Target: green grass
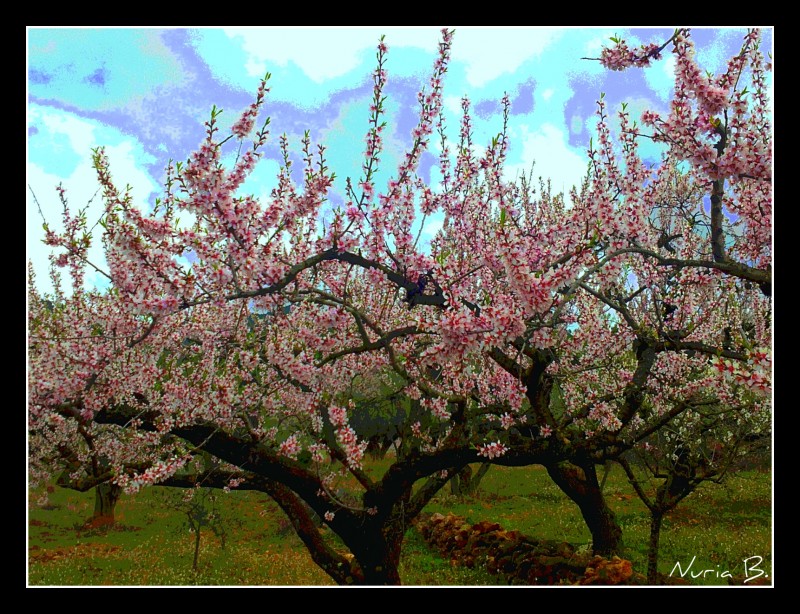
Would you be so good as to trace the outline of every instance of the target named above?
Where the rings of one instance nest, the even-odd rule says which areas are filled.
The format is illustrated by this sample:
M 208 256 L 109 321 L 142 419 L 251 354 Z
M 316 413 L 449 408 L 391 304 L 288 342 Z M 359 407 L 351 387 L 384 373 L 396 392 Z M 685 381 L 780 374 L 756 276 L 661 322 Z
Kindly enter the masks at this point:
M 663 522 L 659 558 L 659 572 L 669 575 L 678 561 L 685 570 L 695 555 L 692 571 L 710 570 L 729 571 L 735 576 L 743 575 L 743 560 L 754 555 L 764 557 L 760 568 L 771 577 L 771 483 L 769 473 L 747 471 L 732 476 L 722 485 L 707 483 L 681 503 Z M 533 537 L 559 540 L 590 547 L 591 536 L 576 505 L 569 500 L 548 477 L 545 469 L 539 466 L 524 468 L 493 467 L 484 479 L 476 498 L 460 500 L 443 492 L 425 511 L 459 514 L 472 523 L 482 520 L 498 521 L 505 529 L 521 531 Z M 626 557 L 632 561 L 635 570 L 646 573 L 649 532 L 649 513 L 628 483 L 621 469 L 614 465 L 604 488 L 606 499 L 622 526 Z M 705 577 L 685 578 L 693 584 L 727 584 L 727 580 L 709 572 Z
M 117 506 L 117 521 L 112 528 L 82 529 L 94 506 L 93 493 L 77 493 L 57 488 L 51 495 L 52 506 L 44 510 L 31 504 L 29 514 L 29 583 L 33 585 L 258 585 L 331 584 L 329 577 L 315 566 L 277 506 L 262 495 L 251 492 L 234 492 L 222 499 L 223 518 L 232 526 L 224 547 L 210 529 L 202 530 L 198 572 L 192 570 L 194 539 L 183 516 L 163 504 L 164 490 L 177 497 L 182 493 L 177 489 L 150 489 L 129 497 L 123 496 Z
M 123 496 L 117 506 L 117 523 L 109 529 L 84 529 L 84 522 L 92 514 L 94 493 L 79 493 L 56 488 L 50 495 L 50 505 L 43 508 L 34 503 L 37 493 L 32 493 L 29 509 L 29 585 L 332 585 L 328 576 L 317 568 L 278 507 L 262 494 L 251 492 L 220 493 L 221 518 L 228 531 L 225 546 L 208 528 L 202 532 L 198 571 L 192 571 L 194 540 L 182 515 L 164 505 L 164 496 L 179 497 L 183 491 L 162 488 L 145 490 L 134 496 Z M 771 485 L 768 473 L 749 471 L 734 476 L 724 485 L 707 484 L 688 498 L 663 522 L 659 570 L 668 575 L 678 561 L 685 567 L 696 557 L 693 569 L 729 570 L 734 576 L 743 574 L 743 560 L 754 555 L 763 557 L 761 568 L 771 577 Z M 491 520 L 534 537 L 566 541 L 588 547 L 591 538 L 576 506 L 555 486 L 541 467 L 513 468 L 493 467 L 484 479 L 476 497 L 458 500 L 445 488 L 425 511 L 460 514 L 472 522 Z M 488 585 L 502 582 L 481 569 L 459 568 L 429 549 L 413 528 L 406 535 L 400 569 L 404 585 Z M 625 553 L 637 571 L 645 572 L 649 519 L 645 508 L 632 491 L 620 469 L 614 467 L 605 486 L 606 497 L 624 529 Z M 726 584 L 713 573 L 696 579 L 687 578 L 693 584 Z

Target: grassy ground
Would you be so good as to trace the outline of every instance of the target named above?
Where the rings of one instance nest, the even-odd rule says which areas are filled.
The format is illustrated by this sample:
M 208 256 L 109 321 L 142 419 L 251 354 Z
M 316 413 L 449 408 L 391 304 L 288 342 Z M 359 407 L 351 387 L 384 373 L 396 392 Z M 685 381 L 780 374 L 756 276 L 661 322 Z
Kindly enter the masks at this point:
M 202 530 L 198 570 L 193 572 L 194 539 L 184 515 L 168 506 L 179 501 L 184 491 L 160 488 L 146 490 L 135 496 L 123 496 L 117 506 L 117 523 L 110 528 L 85 529 L 84 524 L 94 506 L 94 494 L 55 489 L 50 495 L 50 504 L 43 508 L 34 503 L 37 493 L 32 493 L 29 508 L 29 585 L 331 585 L 330 579 L 318 569 L 276 505 L 261 494 L 250 492 L 219 493 L 217 526 L 225 528 L 224 540 L 207 527 Z M 771 486 L 769 474 L 752 471 L 733 476 L 725 485 L 707 485 L 684 501 L 664 522 L 659 570 L 668 575 L 678 561 L 685 570 L 696 556 L 691 571 L 713 570 L 698 578 L 685 577 L 693 584 L 725 584 L 727 579 L 718 577 L 727 570 L 737 577 L 743 574 L 743 561 L 749 557 L 764 557 L 759 568 L 771 577 Z M 589 547 L 590 537 L 576 506 L 563 495 L 540 467 L 512 468 L 494 467 L 488 472 L 476 497 L 460 500 L 443 491 L 425 510 L 431 512 L 452 512 L 466 517 L 469 521 L 490 520 L 535 537 L 561 540 Z M 429 549 L 414 529 L 407 533 L 400 573 L 406 585 L 497 585 L 501 580 L 484 572 L 455 567 Z M 645 571 L 649 523 L 646 510 L 627 483 L 621 471 L 612 470 L 605 487 L 607 498 L 623 526 L 627 557 L 638 571 Z

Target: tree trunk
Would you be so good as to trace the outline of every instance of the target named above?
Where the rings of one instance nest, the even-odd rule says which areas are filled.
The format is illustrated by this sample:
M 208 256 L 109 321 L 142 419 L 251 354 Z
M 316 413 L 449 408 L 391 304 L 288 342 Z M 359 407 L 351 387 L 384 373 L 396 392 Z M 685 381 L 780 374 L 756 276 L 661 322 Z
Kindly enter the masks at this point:
M 116 504 L 123 490 L 117 485 L 106 482 L 95 486 L 95 508 L 90 522 L 94 525 L 109 524 L 113 524 Z
M 346 543 L 353 554 L 360 571 L 360 577 L 357 582 L 364 585 L 401 585 L 399 566 L 402 544 L 407 526 L 407 519 L 403 513 L 393 513 L 390 518 L 375 522 L 372 526 L 365 526 L 363 533 L 354 536 L 353 543 Z
M 662 523 L 663 515 L 660 511 L 651 511 L 651 517 L 650 536 L 648 554 L 648 567 L 647 578 L 648 584 L 654 585 L 657 584 L 657 572 L 660 532 Z
M 450 481 L 451 491 L 453 495 L 458 497 L 473 496 L 477 491 L 481 481 L 491 467 L 491 463 L 482 463 L 478 470 L 474 473 L 468 464 L 459 472 L 452 477 Z
M 474 495 L 477 491 L 482 480 L 488 472 L 491 467 L 491 463 L 482 463 L 478 470 L 474 475 L 471 480 L 469 486 L 469 494 Z
M 368 564 L 361 567 L 364 574 L 364 585 L 379 586 L 397 586 L 401 585 L 401 580 L 397 564 L 391 560 L 391 558 L 388 554 L 386 557 L 376 561 L 372 564 Z
M 599 485 L 594 464 L 588 463 L 579 465 L 568 462 L 564 462 L 546 467 L 551 478 L 567 496 L 579 506 L 583 517 L 592 535 L 594 553 L 606 556 L 621 553 L 622 547 L 622 530 L 617 521 L 614 513 L 607 505 Z
M 201 535 L 199 526 L 196 526 L 194 530 L 195 532 L 195 538 L 193 564 L 192 570 L 196 572 L 198 568 L 199 552 Z
M 451 494 L 456 497 L 460 498 L 462 497 L 461 484 L 460 476 L 456 475 L 450 480 Z
M 604 493 L 604 488 L 609 474 L 611 469 L 611 462 L 609 461 L 604 462 L 603 475 L 600 485 L 600 491 Z
M 356 548 L 355 557 L 363 576 L 362 584 L 375 586 L 388 585 L 401 585 L 400 575 L 398 570 L 402 539 L 394 539 L 389 542 L 383 537 L 372 540 L 366 539 L 372 542 L 365 548 Z
M 469 465 L 465 465 L 462 470 L 454 474 L 450 481 L 451 489 L 452 494 L 460 498 L 470 493 L 470 486 L 472 471 Z

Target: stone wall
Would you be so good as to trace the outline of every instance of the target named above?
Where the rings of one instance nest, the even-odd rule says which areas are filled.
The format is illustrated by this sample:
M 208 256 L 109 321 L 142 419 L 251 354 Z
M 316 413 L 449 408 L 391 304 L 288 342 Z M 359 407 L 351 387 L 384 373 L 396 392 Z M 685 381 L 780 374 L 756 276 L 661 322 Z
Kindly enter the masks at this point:
M 591 585 L 646 584 L 644 576 L 633 571 L 631 562 L 617 557 L 609 559 L 576 550 L 571 544 L 549 540 L 536 540 L 517 531 L 506 531 L 497 523 L 482 521 L 476 524 L 469 524 L 464 518 L 452 514 L 444 515 L 443 514 L 423 515 L 418 518 L 416 526 L 430 546 L 455 563 L 469 567 L 485 566 L 489 573 L 500 575 L 509 584 L 540 585 Z

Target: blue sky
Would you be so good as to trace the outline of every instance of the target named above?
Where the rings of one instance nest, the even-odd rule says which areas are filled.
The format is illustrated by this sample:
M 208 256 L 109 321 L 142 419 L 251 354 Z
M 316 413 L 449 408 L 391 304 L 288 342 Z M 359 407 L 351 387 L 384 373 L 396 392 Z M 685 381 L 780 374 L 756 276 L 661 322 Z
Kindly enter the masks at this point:
M 136 202 L 145 209 L 155 202 L 168 159 L 184 160 L 199 145 L 212 105 L 223 108 L 222 126 L 227 128 L 253 99 L 261 75 L 272 72 L 265 110 L 271 117 L 271 138 L 258 172 L 245 184 L 248 193 L 267 194 L 278 169 L 277 136 L 286 132 L 296 153 L 304 130 L 328 148 L 329 164 L 338 176 L 330 201 L 340 202 L 346 176 L 358 179 L 367 124 L 376 46 L 381 35 L 386 35 L 388 84 L 387 150 L 383 156 L 383 179 L 391 175 L 409 141 L 417 110 L 416 91 L 427 81 L 436 53 L 440 27 L 432 27 L 152 28 L 28 28 L 28 180 L 50 225 L 57 228 L 61 209 L 54 187 L 63 181 L 72 207 L 84 206 L 98 189 L 91 163 L 91 147 L 105 145 L 117 185 L 131 184 Z M 614 73 L 583 57 L 596 57 L 612 35 L 624 36 L 630 43 L 665 42 L 673 28 L 483 28 L 454 26 L 456 30 L 444 92 L 450 136 L 457 139 L 461 97 L 468 94 L 473 105 L 477 145 L 485 145 L 502 127 L 500 100 L 506 91 L 512 99 L 508 177 L 534 168 L 534 175 L 552 178 L 554 189 L 567 191 L 584 173 L 597 99 L 602 91 L 612 112 L 624 101 L 635 118 L 645 109 L 664 110 L 671 91 L 673 64 L 669 56 L 648 69 Z M 739 48 L 745 30 L 708 28 L 693 31 L 700 61 L 716 73 Z M 47 291 L 47 248 L 42 245 L 41 217 L 28 192 L 28 256 L 37 271 L 39 287 Z M 422 167 L 435 182 L 434 155 L 422 160 Z M 99 216 L 99 196 L 89 208 L 90 223 Z M 772 32 L 767 30 L 762 44 L 767 51 L 772 47 Z M 100 278 L 90 273 L 87 285 L 98 283 Z M 102 263 L 99 246 L 92 256 Z M 426 231 L 436 231 L 436 219 Z

